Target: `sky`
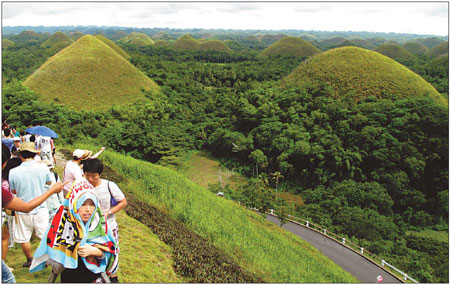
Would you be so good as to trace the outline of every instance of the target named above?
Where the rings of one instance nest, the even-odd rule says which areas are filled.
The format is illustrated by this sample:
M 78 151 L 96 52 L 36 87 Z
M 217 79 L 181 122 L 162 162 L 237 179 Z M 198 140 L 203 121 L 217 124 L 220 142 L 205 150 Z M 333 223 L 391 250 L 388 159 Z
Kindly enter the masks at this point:
M 274 1 L 269 2 L 257 1 L 244 2 L 240 1 L 201 1 L 129 2 L 102 1 L 90 2 L 86 1 L 72 2 L 61 1 L 47 2 L 36 2 L 2 1 L 2 26 L 63 26 L 78 25 L 115 26 L 145 28 L 171 28 L 184 29 L 191 28 L 214 29 L 227 29 L 278 30 L 289 29 L 323 31 L 353 31 L 384 32 L 447 36 L 449 27 L 448 16 L 448 2 L 444 1 L 398 2 L 370 2 L 366 1 L 344 2 L 330 1 L 326 2 Z

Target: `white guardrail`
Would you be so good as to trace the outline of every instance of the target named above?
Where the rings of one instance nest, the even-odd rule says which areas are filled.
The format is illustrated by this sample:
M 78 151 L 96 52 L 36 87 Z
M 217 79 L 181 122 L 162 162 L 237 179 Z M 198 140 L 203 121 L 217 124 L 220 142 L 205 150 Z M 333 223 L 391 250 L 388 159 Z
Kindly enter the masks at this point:
M 371 253 L 366 249 L 350 242 L 345 240 L 346 239 L 326 230 L 326 229 L 314 224 L 309 221 L 290 215 L 288 215 L 289 218 L 293 218 L 300 221 L 304 222 L 304 226 L 312 229 L 316 227 L 318 232 L 322 233 L 322 234 L 331 238 L 347 247 L 364 256 L 375 264 L 379 265 L 376 260 L 381 260 L 381 267 L 386 270 L 385 265 L 402 275 L 405 282 L 409 280 L 415 283 L 420 283 L 409 276 L 405 273 L 395 267 L 384 260 Z M 290 219 L 285 219 L 292 222 L 298 223 L 300 222 Z M 269 214 L 275 215 L 273 209 L 271 209 Z M 254 208 L 255 211 L 259 209 Z M 392 271 L 391 274 L 395 274 Z M 371 258 L 366 257 L 370 256 Z M 359 251 L 355 249 L 359 249 Z

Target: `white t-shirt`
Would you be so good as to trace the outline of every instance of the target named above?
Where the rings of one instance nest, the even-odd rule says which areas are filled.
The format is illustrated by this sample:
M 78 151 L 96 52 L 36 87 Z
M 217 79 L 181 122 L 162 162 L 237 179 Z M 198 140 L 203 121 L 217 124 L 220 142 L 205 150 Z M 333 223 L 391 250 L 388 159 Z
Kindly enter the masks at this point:
M 111 199 L 111 194 L 117 202 L 122 201 L 125 197 L 123 193 L 117 185 L 116 183 L 103 179 L 101 179 L 100 185 L 94 188 L 94 192 L 95 192 L 99 200 L 101 209 L 102 209 L 103 213 L 107 213 L 111 207 L 110 201 Z M 117 227 L 117 223 L 115 219 L 115 215 L 113 214 L 107 217 L 108 226 L 113 229 Z M 108 188 L 108 183 L 109 185 L 109 191 Z
M 69 183 L 64 186 L 64 198 L 68 192 L 71 188 L 73 183 L 76 179 L 81 179 L 82 177 L 82 170 L 79 164 L 76 163 L 71 160 L 69 161 L 68 161 L 65 167 L 63 175 L 63 182 L 70 181 Z
M 38 149 L 43 152 L 51 152 L 52 150 L 51 145 L 51 141 L 50 143 L 51 138 L 49 137 L 43 136 L 39 136 L 39 140 L 38 138 L 37 143 Z

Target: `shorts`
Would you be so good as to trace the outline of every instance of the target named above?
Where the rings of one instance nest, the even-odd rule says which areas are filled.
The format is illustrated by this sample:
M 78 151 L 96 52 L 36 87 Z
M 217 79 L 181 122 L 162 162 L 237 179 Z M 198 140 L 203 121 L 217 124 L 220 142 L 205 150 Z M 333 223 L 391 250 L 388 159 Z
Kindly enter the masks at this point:
M 49 215 L 47 210 L 37 212 L 36 214 L 16 214 L 14 221 L 14 242 L 19 243 L 25 243 L 30 241 L 33 231 L 35 231 L 36 236 L 41 239 L 43 238 L 49 225 Z
M 53 162 L 52 155 L 51 151 L 42 151 L 41 150 L 40 155 L 42 161 L 47 160 L 51 162 Z

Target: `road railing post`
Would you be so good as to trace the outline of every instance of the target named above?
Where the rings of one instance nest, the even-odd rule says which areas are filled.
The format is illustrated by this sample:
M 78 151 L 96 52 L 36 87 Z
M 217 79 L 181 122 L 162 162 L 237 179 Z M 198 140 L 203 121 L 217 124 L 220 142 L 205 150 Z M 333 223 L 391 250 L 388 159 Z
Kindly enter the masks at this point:
M 364 252 L 364 248 L 362 246 L 360 250 L 361 254 L 365 253 Z
M 345 240 L 347 239 L 343 238 L 342 241 L 343 244 L 345 244 Z
M 309 221 L 306 221 L 306 227 L 309 227 Z

